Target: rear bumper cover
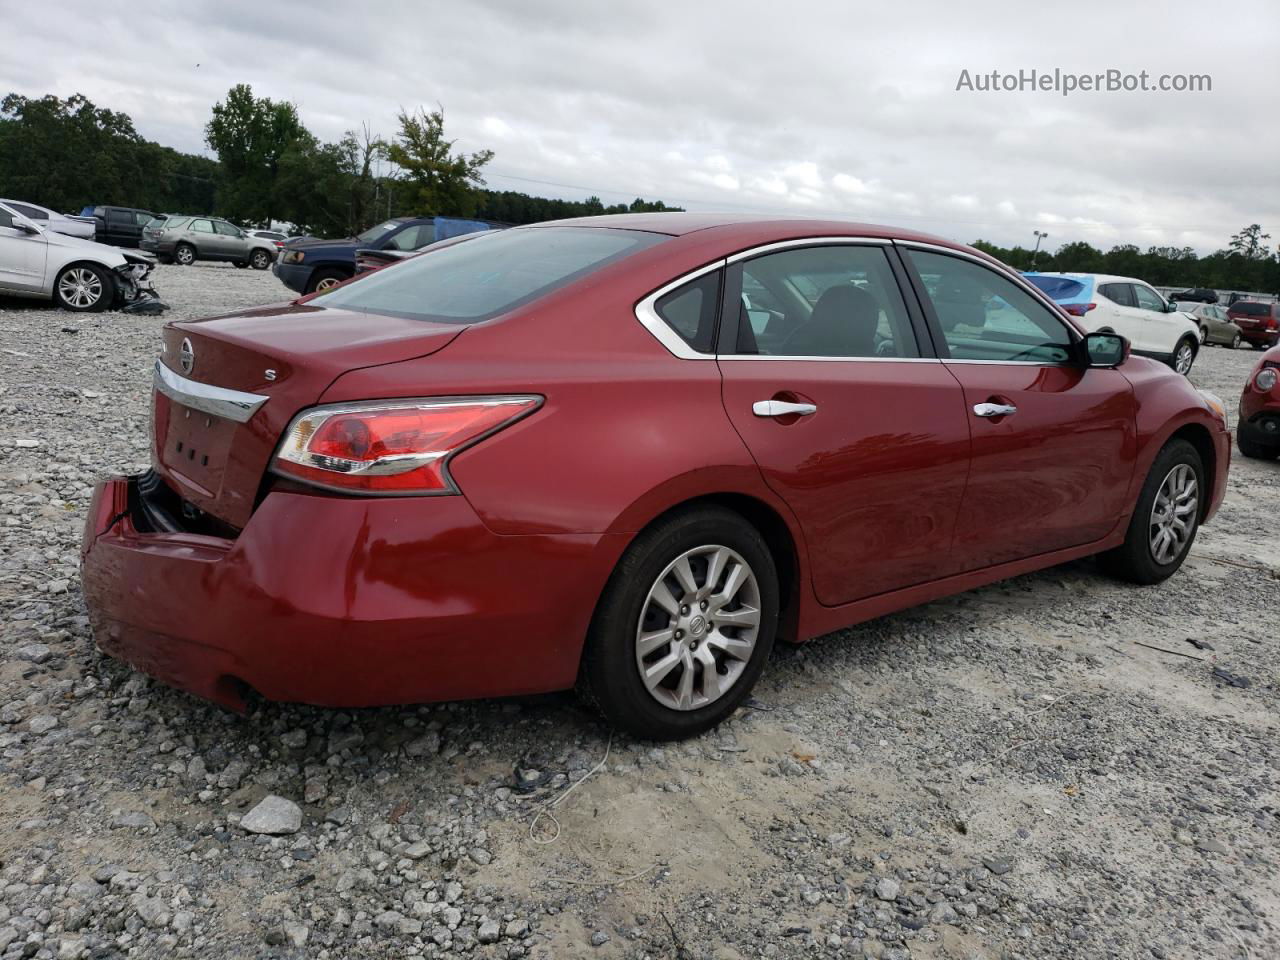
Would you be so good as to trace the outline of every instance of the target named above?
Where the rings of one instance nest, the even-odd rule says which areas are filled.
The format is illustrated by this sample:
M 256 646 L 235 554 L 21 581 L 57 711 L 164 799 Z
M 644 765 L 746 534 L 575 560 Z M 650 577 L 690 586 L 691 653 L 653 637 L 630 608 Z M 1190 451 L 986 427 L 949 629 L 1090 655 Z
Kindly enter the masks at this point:
M 589 618 L 622 543 L 603 535 L 499 536 L 487 530 L 463 497 L 359 499 L 276 491 L 269 493 L 235 539 L 185 532 L 145 532 L 149 523 L 137 510 L 138 478 L 117 478 L 102 483 L 94 493 L 82 541 L 82 580 L 95 638 L 101 649 L 165 683 L 232 708 L 243 709 L 243 683 L 272 700 L 355 707 L 545 692 L 572 687 Z

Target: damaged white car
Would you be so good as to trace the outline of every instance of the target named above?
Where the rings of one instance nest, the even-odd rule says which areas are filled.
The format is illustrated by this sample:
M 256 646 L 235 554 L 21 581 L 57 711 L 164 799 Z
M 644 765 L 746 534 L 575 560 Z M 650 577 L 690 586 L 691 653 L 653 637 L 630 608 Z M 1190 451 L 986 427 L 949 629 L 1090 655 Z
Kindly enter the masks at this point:
M 157 261 L 151 255 L 138 251 L 122 249 L 46 230 L 7 204 L 0 201 L 0 295 L 50 299 L 66 309 L 77 312 L 97 311 L 117 306 L 128 310 L 163 309 L 149 279 Z

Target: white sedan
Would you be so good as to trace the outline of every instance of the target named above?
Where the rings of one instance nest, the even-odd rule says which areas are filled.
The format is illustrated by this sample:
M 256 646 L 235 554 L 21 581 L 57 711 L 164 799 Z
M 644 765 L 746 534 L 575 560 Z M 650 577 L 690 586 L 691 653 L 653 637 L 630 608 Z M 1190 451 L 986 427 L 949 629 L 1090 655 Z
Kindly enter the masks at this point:
M 25 216 L 7 202 L 0 201 L 0 295 L 50 299 L 66 309 L 78 312 L 102 310 L 122 302 L 127 304 L 154 295 L 149 279 L 156 262 L 150 254 L 118 248 L 47 230 Z
M 97 222 L 91 217 L 79 217 L 60 214 L 50 209 L 37 204 L 0 198 L 1 202 L 43 228 L 65 235 L 94 240 Z

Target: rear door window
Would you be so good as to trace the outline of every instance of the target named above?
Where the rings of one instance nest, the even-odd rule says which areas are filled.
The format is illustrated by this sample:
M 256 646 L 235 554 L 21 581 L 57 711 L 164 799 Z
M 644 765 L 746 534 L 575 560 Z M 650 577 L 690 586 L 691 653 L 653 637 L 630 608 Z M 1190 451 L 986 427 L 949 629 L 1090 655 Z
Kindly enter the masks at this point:
M 202 219 L 192 220 L 190 228 L 192 232 L 211 234 L 215 232 L 211 221 Z
M 1049 308 L 1008 278 L 981 264 L 959 257 L 911 249 L 909 256 L 921 279 L 952 359 L 1016 362 L 1061 363 L 1070 360 L 1073 339 L 1065 323 Z
M 827 358 L 918 358 L 919 351 L 900 290 L 882 245 L 835 244 L 771 252 L 734 264 L 727 286 L 741 291 L 736 343 L 730 353 L 745 355 Z
M 131 212 L 123 210 L 117 210 L 113 209 L 108 211 L 107 218 L 108 222 L 114 225 L 127 226 L 135 222 Z
M 214 225 L 217 233 L 221 235 L 235 237 L 240 237 L 241 233 L 239 229 L 228 223 L 223 221 L 214 221 Z
M 1137 303 L 1132 284 L 1124 283 L 1106 283 L 1099 286 L 1099 291 L 1110 300 L 1119 305 L 1131 307 L 1136 307 Z
M 634 230 L 586 227 L 526 227 L 475 235 L 473 239 L 431 251 L 405 261 L 395 269 L 377 272 L 308 301 L 316 305 L 346 308 L 380 314 L 450 323 L 473 323 L 497 317 L 578 280 L 610 264 L 664 241 L 667 236 Z

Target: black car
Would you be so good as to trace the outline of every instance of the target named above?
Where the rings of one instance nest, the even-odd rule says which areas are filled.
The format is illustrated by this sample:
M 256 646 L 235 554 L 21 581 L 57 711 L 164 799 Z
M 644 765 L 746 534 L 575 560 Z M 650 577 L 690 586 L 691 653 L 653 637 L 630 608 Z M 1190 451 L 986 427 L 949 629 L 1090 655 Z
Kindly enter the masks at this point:
M 380 223 L 356 237 L 333 240 L 314 238 L 295 239 L 287 241 L 272 269 L 285 285 L 301 294 L 327 289 L 350 278 L 357 272 L 356 250 L 412 252 L 439 240 L 491 229 L 492 225 L 486 222 L 437 217 L 395 218 Z
M 95 241 L 116 246 L 136 248 L 140 246 L 142 228 L 156 216 L 153 212 L 138 208 L 134 208 L 104 205 L 85 206 L 79 215 L 92 218 L 96 221 Z
M 1214 304 L 1219 303 L 1219 297 L 1215 290 L 1207 288 L 1191 288 L 1183 291 L 1172 293 L 1168 299 L 1173 301 L 1196 302 Z

